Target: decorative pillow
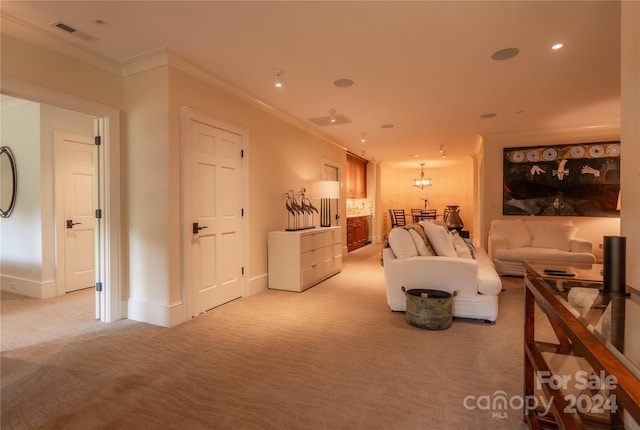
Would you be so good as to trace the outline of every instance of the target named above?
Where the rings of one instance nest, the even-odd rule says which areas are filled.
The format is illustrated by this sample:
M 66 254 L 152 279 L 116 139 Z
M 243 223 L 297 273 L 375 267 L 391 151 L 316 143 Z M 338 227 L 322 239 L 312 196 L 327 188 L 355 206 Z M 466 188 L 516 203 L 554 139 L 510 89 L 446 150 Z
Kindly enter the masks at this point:
M 417 249 L 409 231 L 403 228 L 393 228 L 388 235 L 388 239 L 389 245 L 395 256 L 399 259 L 413 257 L 418 255 Z
M 506 239 L 508 248 L 511 249 L 515 248 L 531 246 L 531 237 L 527 228 L 523 220 L 521 218 L 516 220 L 494 220 L 492 223 L 492 229 L 495 234 Z
M 471 242 L 471 241 L 465 238 L 463 238 L 464 241 L 469 250 L 471 255 L 473 259 L 477 259 L 476 252 L 474 245 Z
M 412 229 L 408 229 L 409 232 L 413 240 L 419 256 L 433 256 L 435 255 L 432 251 L 430 247 L 420 235 L 419 233 Z
M 426 222 L 423 225 L 428 239 L 431 245 L 438 256 L 458 257 L 453 243 L 451 234 L 443 227 L 434 223 Z
M 564 225 L 552 223 L 548 223 L 548 225 L 544 227 L 540 226 L 536 229 L 534 238 L 531 243 L 531 246 L 536 247 L 557 249 L 564 251 L 570 251 L 570 242 L 577 231 L 577 227 L 572 225 Z
M 425 219 L 427 220 L 423 220 L 419 221 L 419 224 L 423 225 L 423 228 L 425 223 L 429 223 L 442 226 L 443 227 L 446 229 L 448 229 L 448 228 L 445 222 L 441 219 Z
M 464 240 L 456 231 L 455 233 L 452 233 L 452 242 L 454 246 L 457 256 L 463 258 L 469 258 L 469 259 L 473 258 L 468 247 Z

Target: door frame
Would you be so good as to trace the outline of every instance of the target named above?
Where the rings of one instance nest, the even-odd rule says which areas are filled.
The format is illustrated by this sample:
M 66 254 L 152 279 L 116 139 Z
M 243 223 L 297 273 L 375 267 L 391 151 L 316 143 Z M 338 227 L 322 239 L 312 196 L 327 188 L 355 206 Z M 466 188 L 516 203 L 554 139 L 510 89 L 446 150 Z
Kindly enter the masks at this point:
M 241 201 L 244 212 L 242 219 L 243 240 L 242 247 L 242 264 L 244 268 L 244 273 L 242 277 L 242 297 L 249 296 L 249 284 L 248 280 L 249 270 L 249 260 L 248 256 L 249 242 L 249 221 L 250 211 L 248 206 L 249 154 L 249 131 L 243 127 L 183 105 L 180 110 L 180 201 L 181 209 L 180 213 L 181 249 L 181 294 L 184 305 L 184 321 L 191 320 L 194 303 L 194 299 L 190 283 L 190 276 L 187 272 L 187 261 L 186 244 L 192 236 L 188 228 L 189 221 L 186 217 L 188 213 L 186 206 L 184 189 L 186 182 L 185 164 L 188 156 L 185 152 L 190 132 L 188 121 L 194 120 L 241 136 L 243 140 L 242 182 L 241 187 L 242 197 Z
M 115 107 L 91 101 L 67 94 L 15 80 L 7 77 L 1 77 L 0 81 L 1 93 L 14 97 L 59 107 L 91 115 L 98 119 L 102 143 L 99 148 L 102 153 L 98 167 L 99 197 L 103 223 L 101 230 L 101 238 L 98 252 L 99 256 L 96 269 L 96 276 L 103 280 L 103 292 L 97 293 L 99 317 L 101 321 L 108 323 L 127 317 L 123 312 L 127 307 L 122 305 L 121 260 L 121 198 L 120 155 L 120 110 Z

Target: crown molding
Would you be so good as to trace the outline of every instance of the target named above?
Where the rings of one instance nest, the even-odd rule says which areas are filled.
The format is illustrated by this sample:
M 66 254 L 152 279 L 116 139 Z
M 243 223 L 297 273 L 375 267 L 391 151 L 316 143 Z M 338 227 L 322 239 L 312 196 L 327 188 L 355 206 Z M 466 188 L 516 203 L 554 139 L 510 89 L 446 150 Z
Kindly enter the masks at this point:
M 123 77 L 165 66 L 170 66 L 243 100 L 273 115 L 286 122 L 346 151 L 346 147 L 302 120 L 265 102 L 247 91 L 217 76 L 209 71 L 163 47 L 119 62 L 107 58 L 77 46 L 65 39 L 5 13 L 0 13 L 0 27 L 4 33 L 68 56 Z
M 573 143 L 577 140 L 620 140 L 620 121 L 613 120 L 589 124 L 566 125 L 566 126 L 531 130 L 527 130 L 499 133 L 490 133 L 480 134 L 484 146 L 495 142 L 508 141 L 515 146 L 532 144 L 536 144 L 553 141 L 558 144 Z
M 122 62 L 122 75 L 127 76 L 165 66 L 172 67 L 225 92 L 277 117 L 282 120 L 346 151 L 346 147 L 318 130 L 307 122 L 299 119 L 292 115 L 271 105 L 241 88 L 177 54 L 164 47 L 128 59 Z
M 121 67 L 119 63 L 115 61 L 91 52 L 90 50 L 79 47 L 71 43 L 65 38 L 48 32 L 40 28 L 5 13 L 0 13 L 0 26 L 2 32 L 15 37 L 71 57 L 117 75 L 121 75 Z

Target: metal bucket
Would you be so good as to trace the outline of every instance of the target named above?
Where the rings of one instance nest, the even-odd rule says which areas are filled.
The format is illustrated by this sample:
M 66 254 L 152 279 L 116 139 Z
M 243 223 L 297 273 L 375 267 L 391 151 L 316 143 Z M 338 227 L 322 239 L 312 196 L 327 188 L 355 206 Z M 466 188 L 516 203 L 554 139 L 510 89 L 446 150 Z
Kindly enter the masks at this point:
M 409 324 L 417 327 L 432 330 L 441 330 L 449 328 L 452 323 L 452 301 L 457 292 L 451 293 L 437 290 L 425 289 L 415 289 L 407 290 L 403 287 L 401 288 L 406 297 L 406 319 Z

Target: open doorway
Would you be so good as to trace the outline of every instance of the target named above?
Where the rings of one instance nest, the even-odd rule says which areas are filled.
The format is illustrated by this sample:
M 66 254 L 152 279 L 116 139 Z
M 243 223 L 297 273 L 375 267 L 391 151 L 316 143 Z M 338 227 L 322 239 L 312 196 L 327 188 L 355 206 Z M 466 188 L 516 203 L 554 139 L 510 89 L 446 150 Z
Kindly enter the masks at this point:
M 4 110 L 17 105 L 31 113 L 32 126 L 22 124 L 24 133 L 14 134 L 12 142 L 5 142 L 15 148 L 18 174 L 18 196 L 14 213 L 2 222 L 2 245 L 0 249 L 2 290 L 38 298 L 56 297 L 58 293 L 56 274 L 58 265 L 56 223 L 60 222 L 55 212 L 54 130 L 72 132 L 93 137 L 97 135 L 103 136 L 95 160 L 97 184 L 95 188 L 98 225 L 95 235 L 95 282 L 103 291 L 91 288 L 94 315 L 104 322 L 111 322 L 121 318 L 120 310 L 119 239 L 120 235 L 119 174 L 119 126 L 117 109 L 112 108 L 22 84 L 10 82 L 2 89 L 12 97 L 2 96 L 2 132 L 3 142 L 10 137 L 5 132 L 13 117 Z M 115 179 L 104 180 L 115 173 Z

